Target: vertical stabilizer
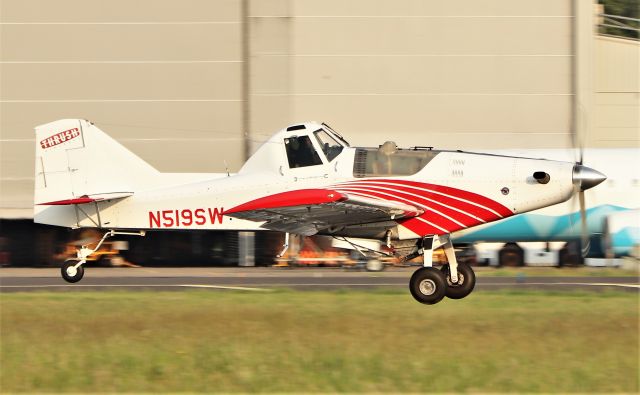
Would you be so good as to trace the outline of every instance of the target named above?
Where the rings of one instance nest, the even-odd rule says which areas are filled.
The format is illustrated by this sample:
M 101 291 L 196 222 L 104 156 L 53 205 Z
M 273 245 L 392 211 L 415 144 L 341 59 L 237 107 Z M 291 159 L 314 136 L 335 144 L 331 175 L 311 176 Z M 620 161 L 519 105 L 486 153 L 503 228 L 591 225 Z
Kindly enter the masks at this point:
M 141 187 L 151 178 L 158 175 L 158 171 L 86 120 L 72 119 L 64 119 L 36 127 L 35 172 L 35 193 L 34 200 L 36 205 L 57 205 L 81 203 L 93 197 L 112 198 L 128 196 L 134 193 L 136 189 Z

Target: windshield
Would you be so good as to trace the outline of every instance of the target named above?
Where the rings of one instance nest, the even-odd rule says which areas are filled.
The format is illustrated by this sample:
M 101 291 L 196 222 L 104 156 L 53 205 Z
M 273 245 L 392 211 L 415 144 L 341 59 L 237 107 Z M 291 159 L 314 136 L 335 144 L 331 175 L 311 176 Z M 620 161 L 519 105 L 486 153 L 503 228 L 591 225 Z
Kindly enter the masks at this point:
M 343 144 L 345 146 L 349 147 L 350 145 L 341 134 L 340 134 L 328 125 L 326 123 L 322 123 L 323 127 L 340 140 Z
M 329 162 L 331 161 L 340 154 L 344 147 L 323 129 L 320 129 L 316 131 L 315 130 L 314 134 L 322 150 L 327 158 Z
M 294 136 L 289 138 L 285 138 L 284 141 L 288 160 L 290 168 L 295 168 L 319 165 L 321 165 L 322 161 L 313 146 L 311 140 L 306 134 L 302 136 Z

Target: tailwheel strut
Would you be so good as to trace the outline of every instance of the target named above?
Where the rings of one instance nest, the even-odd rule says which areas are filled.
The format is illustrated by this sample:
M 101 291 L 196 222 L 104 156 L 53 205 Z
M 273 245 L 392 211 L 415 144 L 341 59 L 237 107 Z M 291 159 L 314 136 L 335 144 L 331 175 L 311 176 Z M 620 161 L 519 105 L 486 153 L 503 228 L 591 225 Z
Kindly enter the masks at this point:
M 75 283 L 81 280 L 84 275 L 84 269 L 83 265 L 87 262 L 87 258 L 100 249 L 105 240 L 110 237 L 117 235 L 145 236 L 145 231 L 133 232 L 122 232 L 111 230 L 106 232 L 94 248 L 89 248 L 88 245 L 83 245 L 76 253 L 76 257 L 68 259 L 64 262 L 61 268 L 61 275 L 64 280 L 70 283 Z

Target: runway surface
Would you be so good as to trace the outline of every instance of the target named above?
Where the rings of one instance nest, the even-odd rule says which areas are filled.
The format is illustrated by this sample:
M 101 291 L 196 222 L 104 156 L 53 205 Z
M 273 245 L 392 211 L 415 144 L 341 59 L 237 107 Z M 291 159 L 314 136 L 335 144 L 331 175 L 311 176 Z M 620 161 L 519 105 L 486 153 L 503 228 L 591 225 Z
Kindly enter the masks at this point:
M 406 289 L 411 275 L 416 268 L 395 268 L 376 273 L 328 268 L 310 269 L 250 268 L 96 268 L 88 267 L 81 283 L 69 284 L 62 279 L 58 268 L 0 268 L 0 292 L 36 291 L 109 290 L 183 290 L 188 289 L 239 290 L 260 292 L 275 288 L 289 288 L 298 290 L 357 289 L 391 288 Z M 587 276 L 573 277 L 562 276 L 552 277 L 531 277 L 526 275 L 526 270 L 520 275 L 513 277 L 492 277 L 488 272 L 480 272 L 477 278 L 476 290 L 515 289 L 599 291 L 608 290 L 617 290 L 629 292 L 640 292 L 638 276 L 604 277 L 591 277 Z

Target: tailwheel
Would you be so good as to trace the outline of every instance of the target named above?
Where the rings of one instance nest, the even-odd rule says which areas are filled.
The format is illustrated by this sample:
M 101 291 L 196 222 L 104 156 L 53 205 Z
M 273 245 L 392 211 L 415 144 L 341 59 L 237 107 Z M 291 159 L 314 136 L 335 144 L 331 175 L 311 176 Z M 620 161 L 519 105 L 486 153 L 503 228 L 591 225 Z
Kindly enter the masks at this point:
M 409 285 L 412 296 L 419 302 L 425 304 L 434 304 L 439 302 L 445 297 L 447 285 L 445 276 L 441 271 L 431 267 L 424 267 L 415 271 L 410 280 L 410 284 Z
M 446 297 L 453 299 L 461 299 L 469 295 L 474 288 L 476 281 L 475 273 L 469 265 L 464 263 L 458 263 L 457 272 L 458 270 L 458 282 L 454 284 L 451 279 L 450 272 L 450 268 L 448 264 L 444 265 L 441 270 L 446 279 L 447 284 L 446 291 Z
M 61 268 L 61 272 L 62 278 L 66 281 L 70 283 L 75 283 L 79 281 L 83 278 L 84 272 L 84 268 L 82 264 L 78 266 L 79 260 L 75 259 L 69 259 L 64 262 Z

